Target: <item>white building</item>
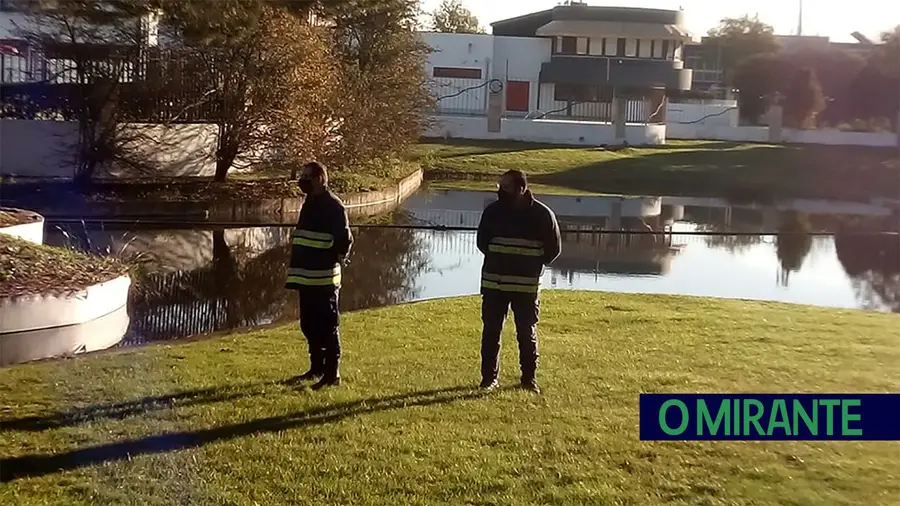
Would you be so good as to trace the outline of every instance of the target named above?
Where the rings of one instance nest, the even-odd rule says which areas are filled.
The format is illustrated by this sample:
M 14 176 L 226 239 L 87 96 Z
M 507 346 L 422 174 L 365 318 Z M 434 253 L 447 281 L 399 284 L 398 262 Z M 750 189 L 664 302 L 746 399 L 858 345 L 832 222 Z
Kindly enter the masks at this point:
M 5 50 L 0 52 L 0 83 L 18 83 L 51 80 L 57 82 L 67 82 L 72 76 L 63 69 L 73 67 L 63 55 L 32 47 L 22 34 L 23 30 L 32 30 L 36 32 L 50 34 L 59 30 L 50 23 L 46 25 L 34 23 L 34 12 L 49 12 L 66 0 L 0 0 L 0 44 Z M 86 38 L 90 40 L 76 40 L 80 42 L 97 45 L 123 45 L 138 44 L 148 47 L 157 46 L 158 39 L 160 12 L 148 12 L 141 16 L 127 19 L 123 26 L 115 29 L 100 26 L 76 31 L 76 39 Z
M 488 82 L 495 79 L 504 83 L 504 110 L 507 116 L 556 117 L 612 121 L 614 100 L 621 97 L 628 122 L 665 122 L 665 91 L 690 89 L 691 71 L 683 68 L 682 53 L 684 43 L 692 39 L 683 26 L 683 13 L 679 11 L 588 6 L 583 4 L 572 4 L 493 23 L 493 35 L 427 33 L 422 36 L 434 50 L 428 61 L 428 75 L 432 78 L 435 95 L 439 98 L 438 109 L 442 114 L 484 114 L 487 108 Z

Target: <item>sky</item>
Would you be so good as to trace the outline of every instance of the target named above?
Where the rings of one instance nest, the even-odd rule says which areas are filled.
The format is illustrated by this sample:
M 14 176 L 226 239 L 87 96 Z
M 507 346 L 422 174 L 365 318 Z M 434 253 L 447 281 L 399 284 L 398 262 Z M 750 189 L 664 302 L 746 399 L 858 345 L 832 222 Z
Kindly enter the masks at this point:
M 682 8 L 685 12 L 686 27 L 698 40 L 723 17 L 739 17 L 745 14 L 758 14 L 760 20 L 773 26 L 777 35 L 796 35 L 800 0 L 756 0 L 740 1 L 718 0 L 584 0 L 591 5 L 656 8 L 675 10 Z M 833 42 L 855 42 L 850 33 L 858 31 L 876 41 L 881 32 L 888 31 L 900 23 L 900 1 L 896 0 L 805 0 L 803 16 L 803 35 L 829 36 Z M 462 4 L 474 14 L 489 34 L 491 22 L 549 9 L 562 2 L 558 0 L 460 0 Z M 440 5 L 441 0 L 423 0 L 423 9 L 430 12 Z

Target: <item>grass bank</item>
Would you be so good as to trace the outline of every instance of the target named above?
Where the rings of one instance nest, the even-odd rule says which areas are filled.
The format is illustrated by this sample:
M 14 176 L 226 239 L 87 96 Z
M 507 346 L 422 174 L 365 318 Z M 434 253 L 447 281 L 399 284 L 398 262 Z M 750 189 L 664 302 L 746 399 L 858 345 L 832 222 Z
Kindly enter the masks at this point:
M 546 291 L 540 329 L 542 396 L 510 387 L 486 396 L 477 392 L 480 326 L 477 297 L 428 302 L 344 315 L 344 387 L 317 393 L 286 380 L 306 369 L 305 346 L 296 326 L 180 345 L 162 345 L 59 362 L 0 369 L 1 470 L 10 481 L 0 486 L 0 503 L 24 506 L 57 504 L 230 505 L 335 504 L 675 504 L 894 505 L 900 495 L 900 476 L 896 474 L 899 443 L 706 442 L 658 443 L 638 441 L 638 393 L 643 392 L 881 392 L 900 390 L 900 329 L 896 316 L 775 304 L 676 297 Z M 504 335 L 502 383 L 508 387 L 517 381 L 516 348 L 509 327 Z
M 58 294 L 81 289 L 119 277 L 128 271 L 128 266 L 115 258 L 95 256 L 71 249 L 39 245 L 0 233 L 0 298 L 42 293 Z
M 209 177 L 145 178 L 95 180 L 89 188 L 76 187 L 70 181 L 58 180 L 9 179 L 3 182 L 3 195 L 5 200 L 21 203 L 42 202 L 54 202 L 63 207 L 68 202 L 128 202 L 137 201 L 160 202 L 181 202 L 246 201 L 301 197 L 301 193 L 288 171 L 260 170 L 256 172 L 231 174 L 226 182 L 215 182 Z M 342 194 L 380 190 L 395 185 L 404 178 L 414 173 L 419 167 L 415 162 L 403 161 L 390 164 L 382 164 L 357 171 L 334 171 L 329 174 L 331 190 Z
M 665 146 L 632 148 L 606 148 L 558 146 L 504 141 L 424 141 L 414 154 L 427 170 L 428 179 L 440 181 L 442 187 L 493 189 L 497 176 L 509 169 L 525 170 L 532 182 L 543 187 L 542 192 L 560 194 L 609 193 L 638 195 L 707 196 L 760 200 L 780 198 L 819 198 L 868 201 L 872 197 L 900 198 L 900 160 L 895 149 L 806 145 L 778 145 L 708 141 L 670 141 Z
M 7 208 L 0 208 L 0 228 L 4 227 L 8 227 L 35 222 L 40 220 L 40 216 L 35 213 L 22 210 Z

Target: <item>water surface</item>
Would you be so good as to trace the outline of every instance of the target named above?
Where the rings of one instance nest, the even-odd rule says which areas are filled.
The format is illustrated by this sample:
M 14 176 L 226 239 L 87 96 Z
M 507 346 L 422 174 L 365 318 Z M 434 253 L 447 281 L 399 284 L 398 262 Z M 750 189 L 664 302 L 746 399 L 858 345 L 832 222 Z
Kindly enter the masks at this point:
M 544 273 L 544 287 L 634 293 L 678 294 L 762 300 L 900 313 L 900 237 L 876 232 L 895 230 L 899 221 L 894 211 L 877 205 L 797 201 L 770 206 L 735 206 L 717 199 L 574 197 L 545 198 L 555 210 L 563 228 L 580 228 L 586 231 L 565 233 L 561 257 Z M 72 245 L 96 251 L 122 251 L 144 257 L 148 274 L 133 288 L 130 303 L 131 322 L 123 346 L 297 319 L 296 294 L 283 289 L 285 269 L 290 253 L 288 227 L 270 227 L 166 229 L 133 227 L 113 228 L 100 224 L 51 226 L 47 228 L 47 243 Z M 356 228 L 355 243 L 343 280 L 341 307 L 346 311 L 419 300 L 478 293 L 482 256 L 475 246 L 475 232 L 392 228 Z M 476 227 L 483 206 L 494 198 L 487 192 L 420 192 L 394 218 L 394 223 L 463 227 Z M 833 237 L 812 237 L 801 232 L 835 232 Z M 682 232 L 715 232 L 723 235 L 678 235 Z M 593 228 L 616 232 L 595 233 Z

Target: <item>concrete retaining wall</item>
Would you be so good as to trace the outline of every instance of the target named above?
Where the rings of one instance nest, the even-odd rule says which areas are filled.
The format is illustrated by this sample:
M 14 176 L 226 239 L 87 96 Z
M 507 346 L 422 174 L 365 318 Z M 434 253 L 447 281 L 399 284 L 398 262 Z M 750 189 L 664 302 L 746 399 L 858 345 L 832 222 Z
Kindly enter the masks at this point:
M 569 145 L 597 146 L 622 144 L 622 139 L 616 139 L 616 129 L 612 124 L 595 122 L 556 120 L 529 120 L 517 118 L 507 118 L 501 119 L 501 132 L 488 132 L 487 127 L 487 118 L 474 116 L 432 116 L 430 127 L 424 136 L 435 138 L 450 138 L 480 140 L 511 140 L 515 141 Z M 631 146 L 665 144 L 666 136 L 666 126 L 654 124 L 645 125 L 629 124 L 625 127 L 625 141 Z
M 41 294 L 7 298 L 0 298 L 0 335 L 11 333 L 82 324 L 110 313 L 126 305 L 131 281 L 127 275 L 80 290 L 63 294 Z
M 74 356 L 74 355 L 107 349 L 121 342 L 127 331 L 130 321 L 127 307 L 122 307 L 109 314 L 79 325 L 5 334 L 0 335 L 0 366 L 24 363 L 40 360 Z
M 127 275 L 70 293 L 60 294 L 41 294 L 16 297 L 0 298 L 0 365 L 52 358 L 71 354 L 108 348 L 123 338 L 128 326 L 127 302 L 131 280 Z
M 37 210 L 48 219 L 64 217 L 134 219 L 176 219 L 180 221 L 207 221 L 251 224 L 264 222 L 295 223 L 304 198 L 285 198 L 253 201 L 171 202 L 147 202 L 141 201 L 119 202 L 83 202 L 76 206 L 57 207 L 52 203 L 23 202 L 18 204 Z M 350 217 L 371 216 L 392 210 L 420 187 L 423 176 L 422 171 L 418 170 L 399 182 L 396 187 L 380 191 L 341 195 Z
M 893 147 L 897 145 L 897 134 L 891 133 L 861 132 L 853 132 L 833 130 L 802 130 L 782 128 L 780 142 L 787 143 L 854 146 L 879 147 Z M 666 137 L 670 139 L 701 140 L 717 140 L 739 142 L 778 142 L 770 138 L 770 129 L 766 126 L 735 126 L 708 124 L 679 124 L 668 123 Z
M 0 227 L 0 233 L 18 238 L 38 244 L 43 244 L 44 232 L 44 218 L 36 213 L 19 209 L 5 208 L 0 208 L 0 211 L 8 211 L 25 214 L 27 218 L 32 221 L 20 224 L 6 227 Z

